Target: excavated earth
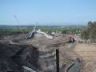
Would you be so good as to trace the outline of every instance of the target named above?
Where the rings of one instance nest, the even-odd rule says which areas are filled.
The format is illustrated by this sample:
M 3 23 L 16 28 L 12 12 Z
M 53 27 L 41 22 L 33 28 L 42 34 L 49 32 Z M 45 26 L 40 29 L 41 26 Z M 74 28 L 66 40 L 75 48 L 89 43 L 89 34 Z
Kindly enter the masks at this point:
M 32 38 L 34 39 L 26 39 L 26 36 L 22 34 L 23 35 L 19 35 L 15 36 L 16 35 L 10 36 L 6 36 L 2 39 L 0 41 L 0 72 L 56 72 L 56 49 L 59 49 L 60 63 L 60 72 L 67 72 L 65 71 L 69 68 L 68 67 L 70 68 L 70 64 L 74 63 L 76 59 L 79 56 L 77 55 L 76 54 L 76 53 L 72 51 L 72 48 L 76 45 L 74 44 L 70 44 L 66 43 L 67 41 L 67 40 L 66 36 L 60 35 L 62 36 L 55 37 L 52 40 L 47 38 L 43 36 L 37 37 L 39 36 Z M 76 68 L 72 71 L 66 71 L 69 72 L 73 72 Z M 72 55 L 75 55 L 75 57 L 70 56 Z

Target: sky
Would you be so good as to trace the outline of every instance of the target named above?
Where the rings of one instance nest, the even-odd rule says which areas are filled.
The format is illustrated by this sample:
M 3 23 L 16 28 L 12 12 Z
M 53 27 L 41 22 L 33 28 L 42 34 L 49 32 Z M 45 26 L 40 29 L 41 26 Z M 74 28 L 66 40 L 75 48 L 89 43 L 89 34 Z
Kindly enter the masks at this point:
M 63 25 L 70 24 L 87 24 L 88 21 L 96 21 L 96 0 L 0 0 L 0 25 L 28 25 L 26 24 L 30 25 L 34 24 L 47 25 L 45 24 L 49 25 L 56 24 L 60 25 L 59 24 Z

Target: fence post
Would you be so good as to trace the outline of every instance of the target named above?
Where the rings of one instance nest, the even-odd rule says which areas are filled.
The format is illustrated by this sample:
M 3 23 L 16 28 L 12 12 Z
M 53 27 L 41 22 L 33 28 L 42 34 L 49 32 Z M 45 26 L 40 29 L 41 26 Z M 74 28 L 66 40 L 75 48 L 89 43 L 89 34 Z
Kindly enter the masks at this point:
M 56 72 L 59 72 L 59 49 L 56 49 Z

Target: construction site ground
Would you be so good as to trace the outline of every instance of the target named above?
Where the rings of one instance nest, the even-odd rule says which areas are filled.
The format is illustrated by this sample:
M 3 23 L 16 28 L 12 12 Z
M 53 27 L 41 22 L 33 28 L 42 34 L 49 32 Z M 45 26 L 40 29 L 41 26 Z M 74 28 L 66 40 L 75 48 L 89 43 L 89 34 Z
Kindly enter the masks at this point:
M 8 36 L 6 37 L 2 40 L 0 40 L 0 43 L 6 44 L 10 44 L 15 45 L 13 44 L 18 45 L 26 45 L 30 46 L 30 44 L 36 47 L 37 47 L 40 52 L 46 52 L 50 51 L 51 53 L 51 50 L 59 48 L 57 49 L 59 49 L 60 61 L 60 66 L 62 67 L 59 67 L 63 69 L 61 69 L 62 71 L 60 72 L 62 72 L 66 71 L 72 62 L 75 62 L 73 61 L 77 59 L 75 58 L 79 58 L 82 64 L 82 69 L 81 69 L 82 71 L 80 72 L 96 72 L 95 68 L 96 70 L 96 44 L 79 43 L 78 42 L 72 43 L 65 43 L 68 41 L 66 37 L 67 36 L 60 36 L 56 37 L 52 40 L 50 40 L 43 36 L 41 37 L 37 37 L 33 39 L 30 39 L 26 40 L 25 36 L 27 35 L 19 35 L 17 36 Z M 47 54 L 45 55 L 45 54 L 40 57 L 42 57 L 46 56 Z M 73 72 L 75 71 L 70 71 L 70 70 L 67 72 Z M 74 70 L 76 69 L 78 68 L 74 68 Z M 45 66 L 41 67 L 44 68 L 44 67 Z M 53 51 L 52 54 L 54 53 Z M 50 55 L 49 53 L 48 56 Z M 66 65 L 68 66 L 65 66 Z

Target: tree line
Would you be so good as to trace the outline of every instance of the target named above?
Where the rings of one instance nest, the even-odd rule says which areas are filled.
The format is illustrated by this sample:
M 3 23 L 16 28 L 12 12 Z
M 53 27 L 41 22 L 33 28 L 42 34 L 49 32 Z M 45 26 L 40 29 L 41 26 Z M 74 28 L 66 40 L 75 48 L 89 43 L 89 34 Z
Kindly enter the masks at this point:
M 86 40 L 90 40 L 92 42 L 96 42 L 96 22 L 93 22 L 89 21 L 87 27 L 82 31 L 81 36 L 82 38 Z

